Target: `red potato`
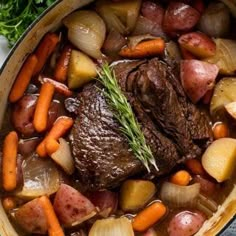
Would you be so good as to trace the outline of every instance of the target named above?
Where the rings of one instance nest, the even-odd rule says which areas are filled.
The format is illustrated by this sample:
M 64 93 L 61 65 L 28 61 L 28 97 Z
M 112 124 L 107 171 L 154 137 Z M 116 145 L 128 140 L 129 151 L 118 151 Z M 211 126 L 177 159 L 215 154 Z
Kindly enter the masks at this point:
M 189 5 L 185 4 L 181 2 L 170 2 L 170 3 L 167 8 L 165 13 L 163 23 L 164 31 L 171 35 L 171 36 L 175 36 L 181 33 L 189 31 L 196 25 L 200 18 L 200 13 L 195 9 Z
M 212 196 L 212 194 L 216 193 L 217 188 L 217 184 L 214 182 L 203 177 L 199 175 L 197 175 L 193 177 L 193 182 L 196 183 L 200 183 L 200 192 L 207 196 Z
M 207 104 L 206 105 L 210 104 L 212 96 L 213 96 L 214 90 L 215 89 L 210 89 L 212 90 L 208 90 L 204 96 L 202 100 L 203 104 Z
M 46 220 L 43 209 L 39 202 L 38 198 L 35 199 L 25 204 L 18 209 L 15 214 L 15 218 L 17 222 L 26 232 L 34 234 L 46 234 L 48 229 L 47 221 Z
M 219 71 L 219 69 L 216 65 L 197 60 L 191 59 L 193 60 L 182 60 L 180 66 L 180 76 L 182 85 L 186 93 L 190 99 L 193 103 L 197 103 L 205 94 L 207 91 L 212 89 L 215 83 L 215 80 Z
M 187 50 L 180 45 L 180 49 L 181 53 L 183 59 L 196 59 L 196 57 Z
M 193 7 L 197 10 L 202 14 L 204 12 L 205 8 L 204 1 L 202 0 L 193 0 L 192 5 L 191 3 L 192 7 Z
M 168 228 L 168 230 L 169 236 L 191 236 L 195 234 L 201 227 L 206 219 L 205 215 L 202 213 L 198 211 L 194 212 L 186 211 L 182 211 L 174 216 L 169 223 Z
M 152 228 L 148 229 L 144 234 L 143 232 L 143 236 L 158 236 L 154 229 Z
M 181 47 L 182 47 L 189 51 L 190 53 L 199 58 L 204 58 L 209 57 L 214 55 L 216 51 L 216 45 L 214 41 L 206 35 L 200 32 L 192 32 L 180 36 L 180 37 L 178 40 L 179 43 Z
M 162 25 L 163 20 L 164 16 L 164 9 L 159 5 L 153 2 L 149 1 L 144 1 L 142 4 L 141 11 L 142 15 L 148 19 L 154 22 L 159 25 Z
M 57 192 L 55 197 L 53 206 L 56 214 L 60 222 L 66 227 L 71 227 L 79 224 L 92 217 L 96 214 L 96 210 L 94 205 L 84 196 L 78 191 L 72 187 L 66 184 L 62 184 Z
M 104 190 L 100 191 L 96 191 L 89 194 L 89 199 L 99 210 L 99 215 L 100 215 L 106 218 L 107 217 L 116 211 L 118 203 L 118 198 L 117 194 L 108 190 Z

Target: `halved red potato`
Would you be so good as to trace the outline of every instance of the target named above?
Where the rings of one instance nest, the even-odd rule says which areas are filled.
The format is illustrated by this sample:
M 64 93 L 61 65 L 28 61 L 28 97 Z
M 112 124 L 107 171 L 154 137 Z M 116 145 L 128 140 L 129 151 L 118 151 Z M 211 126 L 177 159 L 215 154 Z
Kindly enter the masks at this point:
M 193 60 L 182 60 L 180 66 L 180 72 L 181 82 L 184 89 L 186 93 L 190 99 L 193 103 L 197 103 L 205 94 L 208 90 L 212 89 L 215 83 L 215 80 L 218 74 L 219 70 L 217 66 L 213 64 L 202 62 L 204 61 L 197 60 L 191 59 Z
M 189 5 L 185 4 L 181 2 L 170 2 L 170 3 L 167 8 L 165 13 L 163 23 L 164 31 L 170 34 L 171 35 L 177 35 L 180 33 L 187 32 L 189 31 L 196 25 L 200 18 L 200 13 L 195 9 Z
M 178 40 L 178 41 L 181 47 L 185 48 L 187 50 L 192 54 L 199 58 L 204 58 L 212 56 L 216 53 L 216 45 L 214 41 L 211 38 L 204 34 L 200 32 L 190 32 L 192 33 L 182 34 Z
M 84 196 L 78 191 L 72 187 L 68 185 L 64 184 L 62 184 L 57 192 L 55 197 L 53 206 L 57 216 L 60 222 L 66 227 L 71 227 L 79 224 L 92 217 L 97 213 L 94 205 Z

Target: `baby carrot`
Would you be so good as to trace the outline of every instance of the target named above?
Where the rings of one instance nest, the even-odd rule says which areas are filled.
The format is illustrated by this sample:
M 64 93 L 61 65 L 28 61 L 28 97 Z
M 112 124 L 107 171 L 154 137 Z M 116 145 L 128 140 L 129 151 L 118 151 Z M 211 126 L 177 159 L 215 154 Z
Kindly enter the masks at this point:
M 190 174 L 186 171 L 185 170 L 181 170 L 175 173 L 175 174 L 171 176 L 170 181 L 172 183 L 178 185 L 184 186 L 188 185 L 192 178 Z
M 59 41 L 59 37 L 57 34 L 53 33 L 47 33 L 44 37 L 35 51 L 35 55 L 37 56 L 38 62 L 34 70 L 33 76 L 39 73 L 42 69 L 46 62 L 46 61 L 48 58 L 52 53 L 56 47 L 56 46 Z
M 35 127 L 36 131 L 41 132 L 46 130 L 48 117 L 48 111 L 53 97 L 55 88 L 52 84 L 47 82 L 42 85 L 39 96 L 37 100 L 34 116 L 33 121 L 34 129 Z
M 54 139 L 49 137 L 49 139 L 48 137 L 45 141 L 45 146 L 47 154 L 50 155 L 57 151 L 60 145 L 57 141 L 57 140 Z
M 160 202 L 155 202 L 137 214 L 134 218 L 132 224 L 134 230 L 137 231 L 141 232 L 146 230 L 154 224 L 165 215 L 167 210 L 164 204 Z
M 71 54 L 72 48 L 70 45 L 66 45 L 63 49 L 61 54 L 56 65 L 54 73 L 54 77 L 57 81 L 61 82 L 65 82 L 66 81 L 68 68 L 70 58 Z
M 2 201 L 3 208 L 7 211 L 14 209 L 16 206 L 16 202 L 14 198 L 12 197 L 4 197 Z
M 224 123 L 216 123 L 213 127 L 213 129 L 212 127 L 214 139 L 218 139 L 226 137 L 230 136 L 229 135 L 229 130 L 228 126 Z
M 62 83 L 49 78 L 44 77 L 40 77 L 39 80 L 42 84 L 48 82 L 55 86 L 55 90 L 59 93 L 67 97 L 72 96 L 72 91 L 70 90 L 69 89 L 66 85 Z
M 16 132 L 15 131 L 11 131 L 5 138 L 4 140 L 3 147 L 2 166 L 2 180 L 3 188 L 7 191 L 11 191 L 15 189 L 17 184 L 17 158 L 18 140 L 18 136 Z
M 55 122 L 53 126 L 45 138 L 38 146 L 36 150 L 36 151 L 40 157 L 45 157 L 47 156 L 47 152 L 46 149 L 45 144 L 48 138 L 53 138 L 51 139 L 57 140 L 61 137 L 72 127 L 73 123 L 73 119 L 69 117 L 63 116 L 59 118 L 55 121 Z
M 165 48 L 165 42 L 163 39 L 159 38 L 155 39 L 149 40 L 148 41 L 144 41 L 138 44 L 134 47 L 132 48 L 127 46 L 122 48 L 119 53 L 120 56 L 128 58 L 141 58 L 151 56 L 159 55 L 163 53 Z
M 38 61 L 36 56 L 33 54 L 26 59 L 26 60 L 19 73 L 11 90 L 9 97 L 9 101 L 11 102 L 15 102 L 19 100 L 24 94 L 25 90 L 26 90 L 29 83 L 33 74 L 33 72 Z
M 202 166 L 201 162 L 199 160 L 195 159 L 190 159 L 186 161 L 185 164 L 188 169 L 194 174 L 199 175 L 205 175 L 206 173 Z
M 56 215 L 52 205 L 48 197 L 47 196 L 43 196 L 39 198 L 39 201 L 42 206 L 44 212 L 48 223 L 48 235 L 51 236 L 63 236 L 65 235 L 61 226 L 60 225 L 59 221 Z

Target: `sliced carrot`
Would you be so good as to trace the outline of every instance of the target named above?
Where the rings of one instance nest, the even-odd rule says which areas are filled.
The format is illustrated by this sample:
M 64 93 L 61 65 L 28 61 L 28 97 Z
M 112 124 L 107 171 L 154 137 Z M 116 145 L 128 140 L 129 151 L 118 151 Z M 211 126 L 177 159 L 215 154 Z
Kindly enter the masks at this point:
M 60 225 L 59 221 L 56 215 L 51 202 L 47 196 L 43 196 L 39 198 L 39 202 L 42 206 L 43 210 L 45 214 L 48 225 L 48 235 L 51 236 L 63 236 L 65 235 L 61 226 Z
M 37 57 L 33 54 L 26 59 L 26 60 L 17 76 L 17 77 L 14 83 L 9 96 L 9 101 L 11 102 L 15 102 L 19 100 L 24 94 L 24 93 L 28 86 L 32 76 L 35 68 L 38 61 Z
M 53 126 L 47 135 L 44 139 L 38 146 L 36 150 L 36 151 L 40 157 L 46 157 L 48 153 L 47 153 L 45 145 L 47 139 L 51 138 L 55 140 L 57 140 L 61 137 L 72 127 L 73 123 L 73 119 L 69 117 L 63 116 L 61 117 L 59 117 L 55 122 Z
M 49 108 L 54 94 L 55 88 L 52 84 L 47 82 L 42 85 L 39 96 L 37 100 L 34 116 L 33 121 L 34 128 L 39 132 L 45 131 L 47 127 L 48 113 Z
M 190 174 L 186 171 L 184 170 L 180 170 L 170 177 L 170 182 L 177 185 L 186 186 L 188 185 L 192 178 Z
M 155 202 L 137 214 L 134 218 L 132 224 L 134 230 L 137 231 L 141 232 L 146 230 L 149 228 L 159 220 L 166 214 L 167 209 L 163 203 L 159 202 Z
M 195 159 L 190 159 L 186 161 L 185 164 L 188 169 L 194 174 L 199 175 L 205 175 L 206 173 L 202 166 L 201 162 L 199 160 Z
M 72 48 L 70 45 L 66 45 L 63 49 L 61 54 L 56 65 L 54 73 L 54 77 L 57 81 L 61 82 L 65 82 L 66 81 L 68 68 L 70 58 L 71 54 Z
M 228 124 L 218 122 L 218 123 L 215 124 L 212 129 L 213 131 L 213 133 L 214 139 L 218 139 L 222 138 L 229 137 L 229 129 L 227 125 Z
M 35 55 L 37 56 L 38 62 L 34 70 L 33 76 L 39 73 L 41 71 L 45 64 L 47 60 L 52 53 L 55 49 L 59 41 L 59 37 L 57 34 L 53 33 L 47 33 L 44 37 L 39 44 L 39 45 L 35 51 Z
M 182 54 L 183 59 L 195 59 L 197 58 L 186 49 L 181 46 L 180 45 L 181 56 Z
M 4 197 L 2 201 L 3 208 L 7 211 L 14 209 L 16 207 L 16 203 L 15 198 L 11 197 Z
M 138 44 L 134 47 L 131 47 L 133 48 L 127 46 L 122 48 L 119 53 L 120 56 L 128 58 L 141 58 L 151 56 L 159 55 L 163 53 L 165 48 L 165 42 L 162 38 L 159 38 L 151 40 L 145 41 L 144 41 Z
M 60 145 L 57 141 L 57 140 L 54 139 L 49 137 L 49 139 L 48 137 L 45 141 L 45 146 L 47 154 L 50 155 L 57 151 L 58 150 Z
M 67 97 L 73 96 L 72 95 L 73 93 L 72 92 L 66 85 L 62 83 L 49 78 L 44 77 L 40 77 L 39 80 L 42 84 L 45 83 L 49 82 L 50 83 L 55 86 L 55 90 L 59 93 Z
M 15 189 L 17 184 L 17 158 L 18 140 L 18 136 L 16 132 L 15 131 L 11 131 L 5 138 L 4 140 L 3 147 L 2 166 L 2 182 L 3 188 L 7 191 L 11 191 Z

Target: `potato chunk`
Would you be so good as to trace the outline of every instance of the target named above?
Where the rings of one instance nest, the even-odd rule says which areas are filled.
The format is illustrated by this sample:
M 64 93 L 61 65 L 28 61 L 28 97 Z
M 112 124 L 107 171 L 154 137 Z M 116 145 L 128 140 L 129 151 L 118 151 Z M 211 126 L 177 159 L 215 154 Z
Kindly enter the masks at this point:
M 207 173 L 218 181 L 218 182 L 222 182 L 230 178 L 235 168 L 236 154 L 236 139 L 228 138 L 222 138 L 217 140 L 216 140 L 209 146 L 205 152 L 202 157 L 202 164 Z

